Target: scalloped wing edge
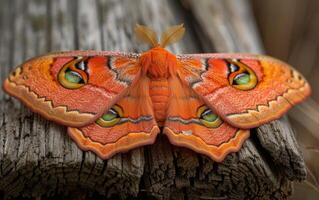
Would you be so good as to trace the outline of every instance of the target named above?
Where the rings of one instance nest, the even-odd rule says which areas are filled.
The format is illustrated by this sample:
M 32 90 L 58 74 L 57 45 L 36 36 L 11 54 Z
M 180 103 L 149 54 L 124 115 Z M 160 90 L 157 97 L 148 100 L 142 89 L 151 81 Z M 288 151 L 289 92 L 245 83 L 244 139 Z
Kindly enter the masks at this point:
M 230 153 L 239 151 L 241 148 L 244 142 L 248 139 L 250 135 L 250 131 L 248 130 L 241 130 L 241 129 L 237 131 L 235 137 L 231 138 L 229 141 L 224 143 L 219 146 L 210 145 L 205 143 L 201 138 L 191 135 L 187 135 L 177 134 L 167 127 L 165 127 L 163 131 L 164 133 L 168 138 L 171 143 L 177 146 L 187 147 L 188 148 L 198 153 L 203 154 L 209 157 L 213 160 L 217 162 L 222 162 L 226 156 Z
M 68 127 L 68 133 L 70 137 L 74 140 L 81 150 L 87 151 L 91 151 L 95 153 L 102 159 L 107 159 L 111 158 L 114 154 L 126 152 L 135 148 L 146 145 L 153 144 L 155 141 L 158 134 L 161 130 L 155 125 L 150 132 L 145 132 L 129 133 L 119 139 L 114 143 L 110 143 L 104 145 L 100 143 L 92 141 L 90 138 L 84 136 L 79 129 L 75 128 Z
M 3 89 L 9 94 L 15 97 L 20 100 L 28 107 L 34 112 L 38 113 L 42 115 L 46 118 L 52 121 L 59 123 L 67 124 L 76 127 L 80 127 L 85 125 L 94 121 L 99 117 L 91 113 L 82 113 L 78 111 L 74 110 L 68 111 L 66 106 L 61 106 L 53 107 L 52 101 L 48 100 L 47 101 L 44 97 L 40 97 L 35 93 L 29 90 L 29 88 L 23 85 L 18 85 L 13 82 L 10 82 L 9 79 L 6 79 L 3 85 Z
M 251 121 L 258 121 L 258 125 L 262 124 L 278 119 L 284 115 L 287 111 L 295 105 L 303 101 L 307 96 L 302 97 L 298 98 L 299 91 L 304 91 L 304 93 L 309 93 L 310 96 L 311 90 L 308 83 L 302 87 L 298 89 L 288 89 L 288 91 L 282 95 L 277 97 L 276 99 L 268 102 L 268 105 L 261 105 L 257 106 L 255 110 L 248 110 L 247 112 L 239 114 L 228 114 L 225 120 L 232 125 L 238 127 L 240 123 L 240 128 L 251 128 L 256 127 L 256 123 L 251 123 Z

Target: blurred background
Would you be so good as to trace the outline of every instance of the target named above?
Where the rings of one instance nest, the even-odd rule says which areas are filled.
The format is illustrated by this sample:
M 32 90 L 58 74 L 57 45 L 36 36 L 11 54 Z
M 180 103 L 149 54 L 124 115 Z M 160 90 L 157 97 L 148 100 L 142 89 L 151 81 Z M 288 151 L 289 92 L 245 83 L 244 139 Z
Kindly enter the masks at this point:
M 302 184 L 295 184 L 295 190 L 293 199 L 319 199 L 318 183 L 319 173 L 319 86 L 319 16 L 319 0 L 314 0 L 250 0 L 263 45 L 267 54 L 278 58 L 287 62 L 299 70 L 311 84 L 313 93 L 311 97 L 306 102 L 295 108 L 289 114 L 290 120 L 296 132 L 298 141 L 305 157 L 308 168 L 308 177 L 306 182 Z
M 314 86 L 319 85 L 319 70 L 318 66 L 319 60 L 319 1 L 315 0 L 280 0 L 282 1 L 270 0 L 265 1 L 257 0 L 251 0 L 255 17 L 263 43 L 265 49 L 268 54 L 286 61 L 290 63 L 306 76 L 309 82 Z M 319 89 L 314 87 L 312 98 L 318 103 L 319 101 Z

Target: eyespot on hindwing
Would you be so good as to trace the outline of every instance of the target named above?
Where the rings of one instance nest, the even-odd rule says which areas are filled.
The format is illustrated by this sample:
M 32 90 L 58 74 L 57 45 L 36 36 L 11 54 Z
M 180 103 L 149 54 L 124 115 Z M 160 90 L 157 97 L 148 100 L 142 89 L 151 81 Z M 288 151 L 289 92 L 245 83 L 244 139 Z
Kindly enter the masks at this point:
M 99 118 L 96 122 L 99 125 L 103 127 L 110 127 L 115 125 L 119 123 L 121 118 L 122 116 L 123 118 L 123 111 L 121 107 L 117 105 L 115 105 L 111 108 Z
M 216 128 L 220 126 L 223 122 L 220 118 L 219 116 L 212 112 L 213 111 L 206 106 L 204 105 L 200 107 L 199 107 L 197 112 L 197 116 L 202 124 L 207 127 L 212 128 Z

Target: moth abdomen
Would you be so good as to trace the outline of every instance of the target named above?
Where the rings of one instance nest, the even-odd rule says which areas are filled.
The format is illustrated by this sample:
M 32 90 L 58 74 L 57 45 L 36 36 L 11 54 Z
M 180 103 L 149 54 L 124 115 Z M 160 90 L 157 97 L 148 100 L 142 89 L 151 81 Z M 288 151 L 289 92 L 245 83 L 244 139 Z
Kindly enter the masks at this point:
M 159 125 L 162 126 L 165 120 L 166 120 L 166 116 L 168 104 L 170 93 L 168 81 L 167 79 L 161 79 L 159 80 L 151 80 L 149 89 L 150 95 L 152 101 L 155 118 Z

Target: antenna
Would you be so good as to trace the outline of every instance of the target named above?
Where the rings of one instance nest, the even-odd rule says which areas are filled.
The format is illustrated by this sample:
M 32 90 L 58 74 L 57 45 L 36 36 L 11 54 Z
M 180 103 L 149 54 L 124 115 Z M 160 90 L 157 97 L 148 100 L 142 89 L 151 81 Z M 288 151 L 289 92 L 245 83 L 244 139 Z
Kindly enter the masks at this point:
M 164 48 L 165 47 L 171 44 L 178 42 L 183 36 L 185 32 L 185 29 L 183 24 L 168 27 L 168 28 L 162 33 L 160 43 L 158 42 L 158 38 L 156 32 L 152 29 L 146 26 L 136 24 L 135 29 L 134 28 L 137 38 L 142 41 L 149 44 L 152 48 L 153 47 L 159 46 Z

